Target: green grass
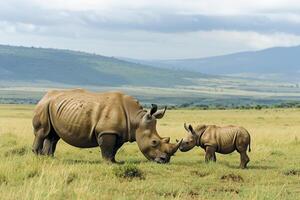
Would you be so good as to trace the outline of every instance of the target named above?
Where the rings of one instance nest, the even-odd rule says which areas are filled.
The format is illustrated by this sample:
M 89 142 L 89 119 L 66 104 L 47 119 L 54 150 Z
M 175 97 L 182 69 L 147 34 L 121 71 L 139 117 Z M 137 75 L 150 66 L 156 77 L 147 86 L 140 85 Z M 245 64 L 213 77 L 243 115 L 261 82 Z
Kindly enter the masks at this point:
M 123 146 L 117 155 L 117 160 L 124 160 L 126 165 L 107 165 L 102 159 L 98 148 L 88 149 L 81 149 L 69 146 L 62 141 L 58 143 L 56 154 L 53 158 L 35 156 L 31 151 L 31 146 L 33 139 L 31 120 L 33 106 L 15 105 L 0 105 L 0 199 L 273 199 L 297 199 L 300 195 L 300 131 L 300 109 L 244 110 L 172 110 L 167 112 L 165 118 L 158 122 L 158 130 L 161 136 L 171 136 L 172 141 L 184 136 L 183 122 L 195 124 L 199 123 L 223 125 L 228 124 L 234 124 L 243 126 L 249 130 L 252 138 L 249 168 L 245 170 L 239 169 L 239 156 L 237 152 L 227 155 L 217 154 L 217 163 L 204 164 L 204 153 L 202 149 L 196 148 L 186 153 L 177 152 L 169 164 L 162 165 L 147 161 L 140 152 L 135 143 L 129 143 Z

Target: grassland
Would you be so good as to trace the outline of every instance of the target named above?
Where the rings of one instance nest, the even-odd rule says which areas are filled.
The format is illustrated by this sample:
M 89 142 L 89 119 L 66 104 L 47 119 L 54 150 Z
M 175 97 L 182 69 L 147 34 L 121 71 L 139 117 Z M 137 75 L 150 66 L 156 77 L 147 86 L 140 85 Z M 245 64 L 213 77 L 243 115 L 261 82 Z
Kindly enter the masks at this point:
M 117 159 L 126 161 L 126 165 L 140 170 L 143 178 L 122 178 L 115 175 L 122 173 L 122 166 L 105 164 L 101 158 L 98 148 L 90 149 L 79 149 L 68 145 L 60 141 L 54 158 L 40 157 L 34 156 L 30 150 L 33 139 L 31 120 L 33 106 L 17 105 L 0 105 L 0 199 L 273 199 L 300 199 L 300 109 L 236 110 L 169 110 L 164 118 L 158 122 L 158 130 L 162 136 L 171 136 L 172 140 L 183 137 L 185 133 L 182 125 L 185 121 L 193 124 L 200 123 L 224 125 L 229 124 L 241 125 L 248 129 L 252 136 L 252 151 L 249 155 L 251 160 L 248 169 L 244 170 L 238 169 L 239 161 L 239 156 L 236 152 L 229 155 L 223 155 L 217 154 L 217 163 L 204 164 L 204 151 L 196 148 L 187 153 L 177 152 L 169 164 L 161 165 L 147 161 L 139 151 L 136 143 L 129 143 L 123 146 L 117 155 Z
M 98 92 L 109 91 L 121 91 L 125 93 L 136 97 L 142 102 L 146 104 L 154 103 L 168 105 L 179 106 L 187 104 L 190 107 L 195 107 L 203 105 L 216 107 L 216 105 L 229 108 L 237 106 L 260 105 L 275 105 L 290 102 L 300 102 L 300 89 L 297 84 L 288 83 L 242 79 L 226 77 L 216 79 L 201 77 L 201 78 L 190 80 L 195 83 L 192 85 L 180 85 L 169 87 L 134 86 L 130 85 L 125 85 L 117 87 L 94 86 L 72 85 L 68 85 L 53 83 L 37 83 L 33 84 L 26 82 L 10 82 L 0 81 L 0 104 L 6 103 L 9 104 L 32 104 L 37 102 L 48 90 L 53 89 L 82 88 Z

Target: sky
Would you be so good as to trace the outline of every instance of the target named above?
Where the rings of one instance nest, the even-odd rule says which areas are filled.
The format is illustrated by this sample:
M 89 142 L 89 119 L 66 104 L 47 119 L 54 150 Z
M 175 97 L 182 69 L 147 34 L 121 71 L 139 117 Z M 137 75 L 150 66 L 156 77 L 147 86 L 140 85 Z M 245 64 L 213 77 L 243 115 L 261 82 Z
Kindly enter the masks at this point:
M 170 59 L 199 58 L 227 54 L 236 52 L 257 50 L 279 46 L 291 46 L 300 45 L 300 1 L 296 0 L 184 0 L 96 0 L 0 0 L 0 44 L 54 48 L 78 50 L 109 56 L 142 59 Z

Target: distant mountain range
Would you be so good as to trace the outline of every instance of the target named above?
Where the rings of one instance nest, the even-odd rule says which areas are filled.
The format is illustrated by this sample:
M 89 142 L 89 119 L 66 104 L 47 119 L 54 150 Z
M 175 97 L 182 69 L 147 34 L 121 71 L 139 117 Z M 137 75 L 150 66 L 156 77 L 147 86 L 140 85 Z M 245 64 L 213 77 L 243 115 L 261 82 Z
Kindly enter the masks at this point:
M 199 59 L 148 61 L 109 57 L 76 51 L 53 49 L 22 47 L 0 45 L 0 103 L 32 103 L 40 99 L 44 92 L 52 88 L 69 88 L 80 87 L 96 91 L 118 90 L 133 95 L 145 103 L 152 103 L 178 105 L 215 105 L 224 106 L 268 104 L 291 101 L 298 101 L 300 97 L 299 71 L 300 67 L 300 47 L 278 48 L 267 49 L 262 51 L 240 53 L 215 57 Z
M 34 83 L 45 82 L 75 85 L 110 86 L 122 86 L 120 85 L 143 86 L 170 87 L 178 85 L 192 85 L 191 79 L 205 76 L 206 77 L 210 76 L 196 73 L 151 67 L 122 60 L 112 57 L 108 57 L 80 52 L 67 50 L 21 47 L 0 45 L 0 81 L 27 82 Z
M 138 63 L 151 66 L 160 67 L 166 69 L 186 70 L 187 71 L 198 72 L 217 75 L 227 75 L 243 77 L 265 78 L 267 79 L 300 82 L 300 46 L 293 47 L 280 47 L 265 49 L 265 50 L 236 53 L 227 55 L 204 58 L 185 59 L 173 60 L 138 60 L 128 59 L 132 62 Z
M 0 80 L 4 81 L 27 82 L 49 82 L 73 85 L 115 86 L 127 85 L 136 86 L 172 87 L 178 85 L 193 85 L 196 79 L 214 77 L 213 75 L 253 78 L 258 78 L 294 82 L 300 82 L 300 46 L 292 47 L 280 47 L 267 49 L 259 51 L 237 53 L 228 55 L 205 58 L 193 59 L 165 60 L 140 60 L 109 57 L 81 52 L 76 51 L 52 49 L 9 46 L 5 45 L 0 45 Z

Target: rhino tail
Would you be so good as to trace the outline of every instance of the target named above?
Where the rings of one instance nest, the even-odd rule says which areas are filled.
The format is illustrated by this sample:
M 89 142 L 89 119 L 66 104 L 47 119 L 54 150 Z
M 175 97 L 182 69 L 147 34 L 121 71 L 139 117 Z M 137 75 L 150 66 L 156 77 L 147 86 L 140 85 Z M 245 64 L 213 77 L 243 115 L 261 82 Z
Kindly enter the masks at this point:
M 248 151 L 251 152 L 251 146 L 250 148 L 251 138 L 249 141 L 249 147 Z
M 249 137 L 249 145 L 248 152 L 251 152 L 251 144 L 250 146 L 251 141 L 251 137 Z

